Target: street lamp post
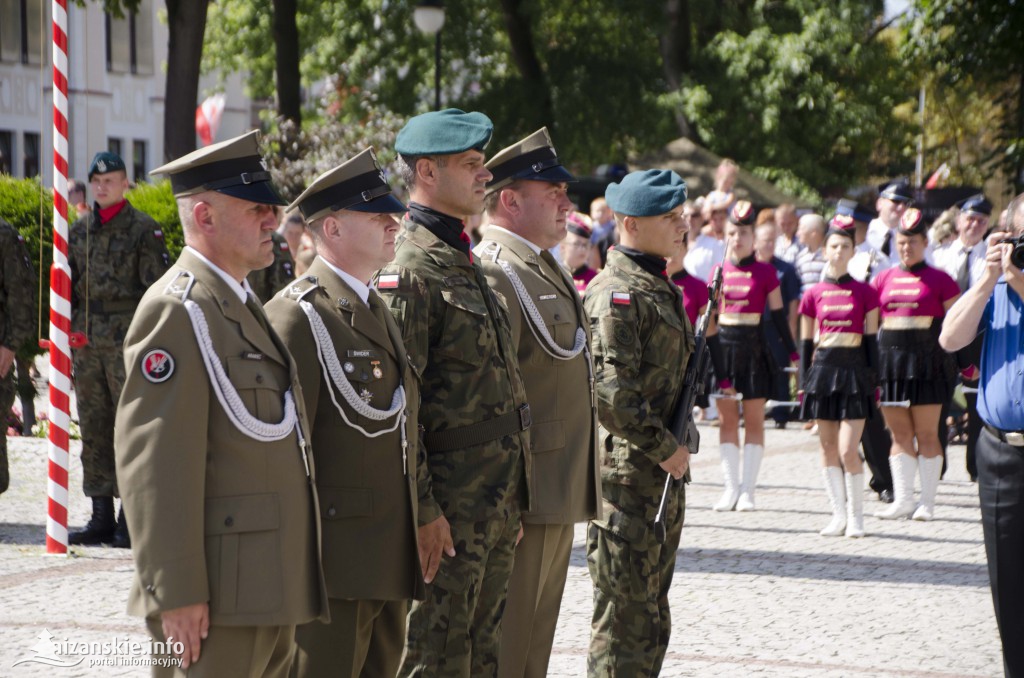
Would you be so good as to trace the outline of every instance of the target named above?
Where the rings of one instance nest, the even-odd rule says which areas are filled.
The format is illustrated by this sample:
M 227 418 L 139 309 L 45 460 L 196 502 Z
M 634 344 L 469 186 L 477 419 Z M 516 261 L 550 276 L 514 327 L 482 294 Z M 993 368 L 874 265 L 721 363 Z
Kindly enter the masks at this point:
M 441 109 L 441 30 L 445 22 L 445 10 L 442 0 L 421 0 L 414 9 L 414 23 L 423 34 L 435 36 L 435 110 Z

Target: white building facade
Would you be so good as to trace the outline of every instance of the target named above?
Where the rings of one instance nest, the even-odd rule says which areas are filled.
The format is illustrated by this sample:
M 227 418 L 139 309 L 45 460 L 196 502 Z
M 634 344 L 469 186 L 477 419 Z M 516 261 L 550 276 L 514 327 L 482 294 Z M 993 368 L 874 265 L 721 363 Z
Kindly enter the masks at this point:
M 102 2 L 90 0 L 82 7 L 68 0 L 69 98 L 69 177 L 85 181 L 92 155 L 101 150 L 111 150 L 124 157 L 130 181 L 144 181 L 149 170 L 164 163 L 163 131 L 168 28 L 162 19 L 166 14 L 164 0 L 142 0 L 136 13 L 119 18 L 104 12 Z M 45 185 L 52 186 L 53 150 L 51 6 L 49 0 L 0 0 L 0 172 L 19 177 L 42 176 Z M 238 135 L 258 125 L 257 111 L 244 93 L 241 79 L 236 73 L 228 78 L 224 91 L 226 103 L 215 141 Z M 202 78 L 199 97 L 217 81 L 212 77 Z

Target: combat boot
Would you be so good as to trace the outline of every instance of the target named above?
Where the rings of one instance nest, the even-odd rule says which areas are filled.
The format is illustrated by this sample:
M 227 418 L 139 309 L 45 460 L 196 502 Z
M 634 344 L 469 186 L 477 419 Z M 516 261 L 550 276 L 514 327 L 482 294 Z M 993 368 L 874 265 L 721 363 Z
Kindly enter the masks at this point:
M 113 537 L 115 529 L 115 523 L 112 497 L 92 497 L 93 510 L 92 517 L 83 529 L 70 533 L 68 537 L 68 545 L 94 545 L 110 543 Z
M 122 501 L 122 505 L 119 511 L 111 545 L 112 547 L 130 549 L 131 545 L 130 536 L 125 516 Z
M 842 536 L 847 526 L 846 505 L 843 472 L 840 467 L 826 466 L 822 473 L 827 494 L 832 510 L 832 519 L 828 525 L 818 533 L 822 536 Z

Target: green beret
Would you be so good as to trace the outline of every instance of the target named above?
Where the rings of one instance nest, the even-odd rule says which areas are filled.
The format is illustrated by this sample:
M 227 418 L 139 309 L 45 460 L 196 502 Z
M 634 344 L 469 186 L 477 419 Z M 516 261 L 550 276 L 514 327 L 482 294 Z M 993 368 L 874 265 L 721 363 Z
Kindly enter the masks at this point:
M 126 167 L 122 158 L 117 154 L 107 151 L 101 151 L 95 155 L 90 166 L 88 175 L 88 179 L 91 180 L 94 174 L 105 174 L 117 171 L 126 171 Z
M 667 213 L 685 202 L 687 195 L 686 185 L 680 176 L 673 171 L 652 169 L 633 172 L 625 176 L 619 184 L 609 184 L 606 190 L 606 200 L 612 211 L 620 215 L 639 217 L 655 216 Z
M 482 151 L 490 140 L 494 125 L 487 116 L 478 112 L 466 112 L 452 108 L 441 111 L 430 112 L 411 118 L 397 135 L 395 146 L 396 151 L 404 156 L 447 155 L 457 154 L 472 149 Z

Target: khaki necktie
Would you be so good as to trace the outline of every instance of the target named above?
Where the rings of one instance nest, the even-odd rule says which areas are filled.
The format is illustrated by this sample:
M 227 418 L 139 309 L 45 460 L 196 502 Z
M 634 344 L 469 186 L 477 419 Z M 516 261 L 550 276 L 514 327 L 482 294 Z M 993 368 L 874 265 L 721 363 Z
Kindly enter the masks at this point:
M 253 314 L 260 325 L 268 335 L 273 336 L 270 330 L 269 324 L 262 307 L 254 295 L 250 293 L 247 296 L 246 305 Z

